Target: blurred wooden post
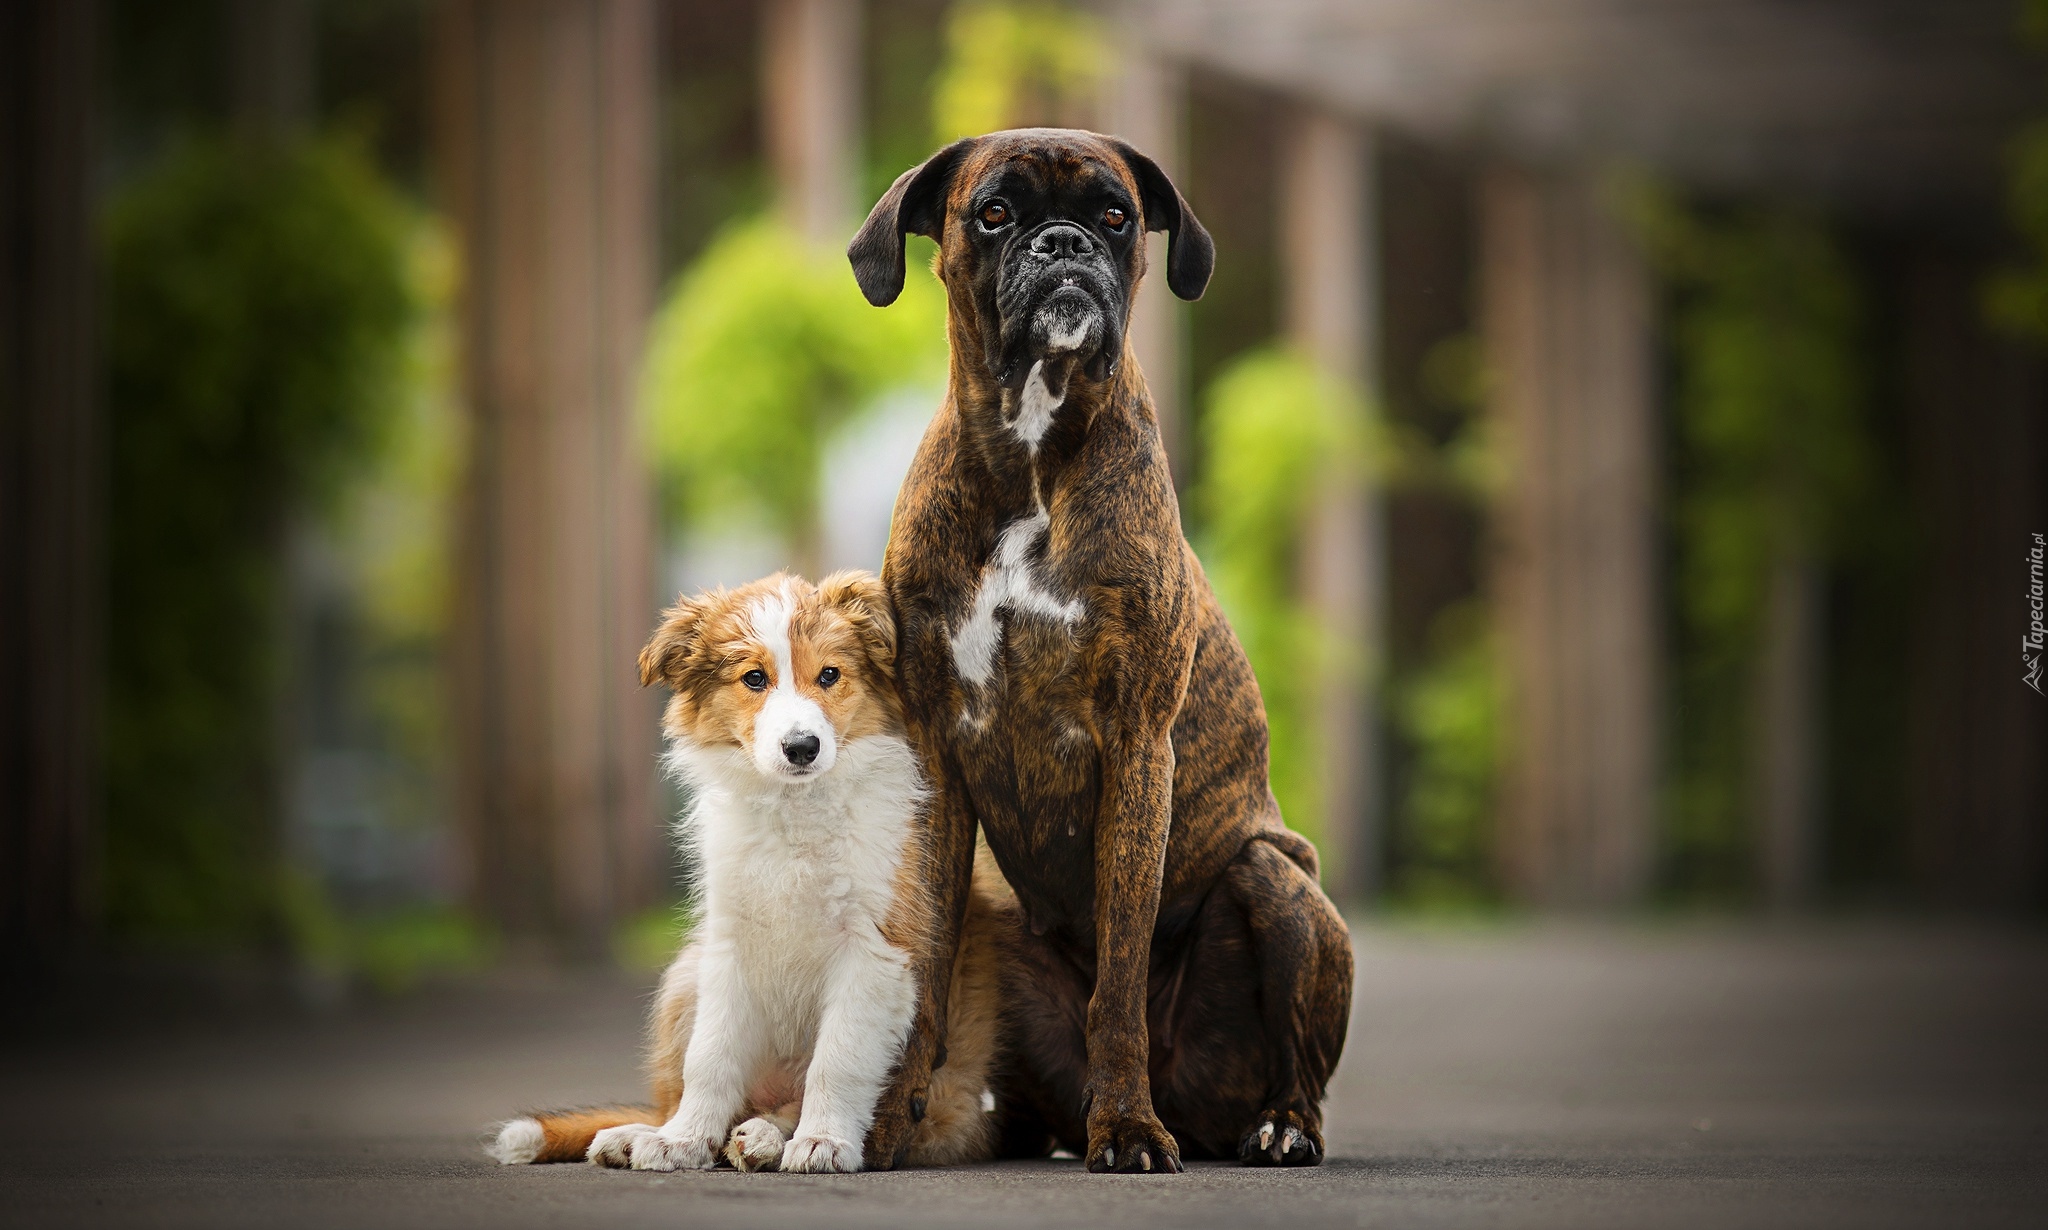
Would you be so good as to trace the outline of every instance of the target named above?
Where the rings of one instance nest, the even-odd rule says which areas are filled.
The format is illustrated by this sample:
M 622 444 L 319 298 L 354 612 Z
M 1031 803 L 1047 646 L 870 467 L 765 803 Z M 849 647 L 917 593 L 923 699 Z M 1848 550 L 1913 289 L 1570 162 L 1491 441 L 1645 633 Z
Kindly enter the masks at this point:
M 92 219 L 97 5 L 84 0 L 35 0 L 0 6 L 0 972 L 46 970 L 73 947 L 93 921 L 97 848 L 102 567 L 100 529 L 102 429 L 93 328 Z
M 1366 474 L 1348 472 L 1319 496 L 1303 550 L 1303 592 L 1320 625 L 1333 637 L 1341 658 L 1325 674 L 1316 710 L 1326 883 L 1340 901 L 1369 896 L 1379 888 L 1381 831 L 1379 731 L 1373 699 L 1382 656 L 1384 548 L 1379 494 Z M 1333 375 L 1372 397 L 1377 387 L 1378 295 L 1376 200 L 1372 138 L 1364 126 L 1319 110 L 1302 110 L 1294 120 L 1283 154 L 1280 217 L 1285 336 Z
M 2014 913 L 2048 904 L 2048 702 L 2025 683 L 2021 647 L 2033 619 L 2029 598 L 2033 534 L 2048 533 L 2048 372 L 2025 346 L 1987 334 L 1978 316 L 1978 267 L 1959 256 L 1929 250 L 1917 256 L 1907 286 L 1907 412 L 1914 501 L 1924 535 L 1910 655 L 1908 822 L 1911 872 L 1924 894 L 1937 905 Z
M 1639 901 L 1650 887 L 1655 843 L 1658 736 L 1653 497 L 1655 468 L 1650 280 L 1643 261 L 1605 207 L 1589 175 L 1535 173 L 1500 167 L 1488 173 L 1482 191 L 1482 315 L 1494 420 L 1510 453 L 1508 488 L 1498 504 L 1495 590 L 1509 673 L 1508 755 L 1496 842 L 1504 882 L 1513 896 L 1533 904 L 1572 907 L 1617 906 Z
M 315 89 L 315 0 L 234 0 L 231 10 L 234 44 L 232 83 L 235 122 L 243 135 L 260 141 L 286 137 L 307 126 L 313 114 Z
M 1148 235 L 1148 273 L 1132 311 L 1129 340 L 1151 393 L 1177 486 L 1184 485 L 1189 473 L 1188 434 L 1192 417 L 1184 404 L 1186 309 L 1166 285 L 1167 239 L 1163 232 Z M 1104 130 L 1121 137 L 1154 160 L 1169 177 L 1181 182 L 1185 168 L 1184 145 L 1186 98 L 1185 69 L 1161 57 L 1129 28 L 1120 31 L 1119 70 L 1109 97 Z
M 857 204 L 860 119 L 860 0 L 766 0 L 762 10 L 762 102 L 769 161 L 775 175 L 777 208 L 785 224 L 821 248 L 838 248 L 851 236 L 865 201 Z M 803 575 L 818 577 L 823 570 L 824 528 L 816 523 L 794 527 L 787 565 Z
M 860 64 L 861 52 L 859 0 L 768 0 L 763 10 L 764 112 L 770 160 L 776 178 L 779 206 L 787 222 L 807 238 L 820 243 L 842 244 L 852 233 L 862 204 L 856 204 L 861 126 Z
M 1773 562 L 1765 614 L 1762 656 L 1756 690 L 1753 801 L 1759 836 L 1758 867 L 1766 901 L 1775 909 L 1787 910 L 1809 905 L 1819 877 L 1821 852 L 1822 700 L 1824 574 L 1820 565 L 1804 551 L 1789 547 Z
M 613 922 L 653 898 L 668 865 L 651 805 L 657 706 L 639 687 L 634 659 L 654 621 L 648 486 L 639 461 L 634 411 L 637 365 L 654 279 L 655 35 L 652 0 L 456 0 L 443 10 L 440 71 L 443 180 L 464 253 L 464 371 L 471 423 L 456 649 L 459 799 L 479 905 L 510 934 L 592 956 L 604 950 Z

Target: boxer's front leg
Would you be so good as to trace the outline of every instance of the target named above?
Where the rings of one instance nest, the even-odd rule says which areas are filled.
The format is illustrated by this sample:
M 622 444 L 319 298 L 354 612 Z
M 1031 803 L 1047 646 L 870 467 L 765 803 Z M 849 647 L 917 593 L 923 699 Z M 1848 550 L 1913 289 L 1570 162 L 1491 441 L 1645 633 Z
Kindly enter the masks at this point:
M 1104 747 L 1104 790 L 1095 836 L 1096 880 L 1095 918 L 1096 976 L 1087 1016 L 1087 1167 L 1092 1171 L 1175 1173 L 1182 1169 L 1177 1143 L 1154 1112 L 1147 1066 L 1149 1039 L 1145 1008 L 1150 946 L 1158 909 L 1170 818 L 1174 756 L 1166 724 L 1155 729 L 1133 731 L 1116 745 Z
M 973 871 L 976 818 L 967 800 L 965 785 L 940 754 L 928 750 L 925 759 L 926 774 L 935 791 L 926 813 L 926 873 L 935 908 L 934 928 L 926 952 L 911 965 L 917 980 L 916 1004 L 898 1061 L 877 1102 L 862 1150 L 866 1169 L 894 1169 L 906 1157 L 916 1125 L 925 1116 L 932 1070 L 945 1064 L 945 1012 Z M 913 746 L 935 749 L 935 732 L 919 731 L 912 720 Z

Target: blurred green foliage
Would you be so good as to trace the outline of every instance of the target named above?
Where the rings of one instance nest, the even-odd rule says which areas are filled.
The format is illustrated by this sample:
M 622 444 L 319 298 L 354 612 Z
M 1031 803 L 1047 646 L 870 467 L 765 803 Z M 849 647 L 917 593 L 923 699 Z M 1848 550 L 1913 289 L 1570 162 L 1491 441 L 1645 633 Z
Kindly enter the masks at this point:
M 1676 627 L 1675 702 L 1665 844 L 1667 881 L 1682 896 L 1741 897 L 1753 889 L 1752 766 L 1764 619 L 1775 567 L 1788 558 L 1822 566 L 1850 549 L 1877 465 L 1869 422 L 1864 297 L 1846 252 L 1824 221 L 1800 209 L 1754 204 L 1718 210 L 1696 208 L 1652 184 L 1637 184 L 1627 194 L 1627 208 L 1671 296 L 1671 344 L 1675 373 L 1672 522 Z
M 690 932 L 693 920 L 690 911 L 682 905 L 672 904 L 647 910 L 621 923 L 613 933 L 612 948 L 614 961 L 623 969 L 640 972 L 655 972 L 666 968 L 676 955 Z
M 1431 624 L 1430 658 L 1394 694 L 1394 717 L 1414 754 L 1394 830 L 1391 896 L 1401 904 L 1426 908 L 1464 908 L 1492 903 L 1497 894 L 1492 857 L 1500 759 L 1505 745 L 1505 686 L 1489 608 L 1476 597 L 1447 607 Z
M 433 977 L 470 972 L 486 967 L 496 957 L 496 938 L 463 911 L 446 905 L 421 904 L 354 917 L 337 913 L 320 882 L 304 872 L 291 868 L 282 874 L 276 903 L 300 969 L 343 985 L 355 980 L 384 995 L 399 994 Z
M 1201 425 L 1210 462 L 1192 499 L 1205 514 L 1201 554 L 1211 581 L 1256 672 L 1271 731 L 1272 789 L 1290 826 L 1315 839 L 1321 832 L 1322 807 L 1315 770 L 1314 707 L 1318 683 L 1341 671 L 1363 671 L 1368 664 L 1347 660 L 1302 601 L 1300 552 L 1318 495 L 1331 485 L 1363 470 L 1368 458 L 1367 414 L 1359 396 L 1306 358 L 1290 351 L 1263 348 L 1243 355 L 1220 374 L 1209 388 Z
M 952 7 L 947 22 L 947 57 L 933 85 L 932 107 L 937 143 L 1028 124 L 1087 127 L 1111 67 L 1110 49 L 1101 19 L 1083 10 L 1053 3 L 970 0 Z
M 1410 909 L 1465 911 L 1494 904 L 1499 897 L 1492 856 L 1500 762 L 1506 743 L 1506 685 L 1489 604 L 1481 594 L 1450 603 L 1431 618 L 1421 661 L 1388 684 L 1388 702 L 1393 729 L 1410 754 L 1393 812 L 1388 851 L 1388 900 Z M 1506 458 L 1485 409 L 1489 388 L 1481 341 L 1474 333 L 1460 333 L 1437 342 L 1424 355 L 1419 375 L 1423 391 L 1457 424 L 1440 444 L 1414 424 L 1393 433 L 1387 482 L 1392 491 L 1432 491 L 1470 507 L 1482 520 L 1507 481 Z
M 1996 327 L 2016 336 L 2048 341 L 2048 121 L 2038 121 L 2026 127 L 2012 143 L 2008 152 L 2007 215 L 2030 252 L 2027 263 L 1994 273 L 1985 284 L 1984 305 L 1987 319 Z
M 2048 120 L 2038 120 L 2021 131 L 2008 149 L 2007 217 L 2030 252 L 2027 263 L 1995 273 L 1984 286 L 1984 304 L 1987 320 L 2011 335 L 2048 342 Z M 2020 11 L 2020 35 L 2037 48 L 2048 48 L 2048 0 L 2027 0 Z
M 882 392 L 907 385 L 942 383 L 946 357 L 944 291 L 927 270 L 931 243 L 914 238 L 903 296 L 891 308 L 879 311 L 865 302 L 839 251 L 810 245 L 778 222 L 764 217 L 726 229 L 678 280 L 652 325 L 645 371 L 648 432 L 667 510 L 679 523 L 714 524 L 725 518 L 762 516 L 791 543 L 806 567 L 816 556 L 820 452 L 833 427 Z
M 277 938 L 285 922 L 276 824 L 282 795 L 276 740 L 285 536 L 295 516 L 331 511 L 346 483 L 375 455 L 391 424 L 405 365 L 405 340 L 422 304 L 408 259 L 416 219 L 351 142 L 328 139 L 275 148 L 199 138 L 185 141 L 119 194 L 106 215 L 110 446 L 106 907 L 114 933 L 183 942 L 238 943 Z
M 353 700 L 368 723 L 364 738 L 402 763 L 410 789 L 404 797 L 383 799 L 387 818 L 416 826 L 439 822 L 445 814 L 438 785 L 447 753 L 447 712 L 443 650 L 454 603 L 456 496 L 464 458 L 464 421 L 457 400 L 455 293 L 458 261 L 452 237 L 425 217 L 414 219 L 406 250 L 406 276 L 420 307 L 404 337 L 398 379 L 389 393 L 379 442 L 324 520 L 326 532 L 355 601 Z

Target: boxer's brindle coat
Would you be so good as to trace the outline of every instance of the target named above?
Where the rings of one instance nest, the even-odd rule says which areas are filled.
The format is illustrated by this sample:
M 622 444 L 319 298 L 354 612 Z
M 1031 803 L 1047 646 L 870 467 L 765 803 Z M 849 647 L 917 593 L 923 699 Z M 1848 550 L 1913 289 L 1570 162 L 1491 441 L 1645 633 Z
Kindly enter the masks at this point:
M 871 1166 L 895 1160 L 935 1064 L 944 1063 L 942 1004 L 979 825 L 1019 900 L 1012 930 L 1016 1076 L 1009 1090 L 1005 1138 L 1015 1150 L 1045 1152 L 1052 1140 L 1082 1151 L 1091 1170 L 1178 1171 L 1181 1154 L 1312 1165 L 1323 1157 L 1320 1102 L 1345 1036 L 1353 972 L 1347 928 L 1319 887 L 1312 844 L 1285 828 L 1268 785 L 1268 730 L 1253 673 L 1185 539 L 1149 392 L 1124 340 L 1149 228 L 1169 233 L 1168 286 L 1184 300 L 1200 296 L 1214 263 L 1212 241 L 1159 167 L 1121 141 L 1073 130 L 1020 130 L 960 141 L 898 178 L 852 242 L 848 255 L 867 299 L 885 306 L 902 290 L 907 233 L 935 238 L 949 301 L 950 387 L 898 498 L 883 575 L 900 623 L 899 673 L 911 729 L 934 787 L 933 866 L 952 926 L 925 967 L 918 1023 L 864 1152 Z

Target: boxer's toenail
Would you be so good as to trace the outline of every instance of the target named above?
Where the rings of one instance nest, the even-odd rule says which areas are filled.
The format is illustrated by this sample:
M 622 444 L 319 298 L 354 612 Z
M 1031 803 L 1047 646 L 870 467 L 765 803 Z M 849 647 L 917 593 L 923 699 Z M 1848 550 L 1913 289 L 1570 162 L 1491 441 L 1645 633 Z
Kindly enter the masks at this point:
M 1152 1160 L 1149 1152 L 1141 1152 L 1140 1157 L 1141 1167 L 1143 1171 L 1150 1172 L 1152 1169 Z
M 1300 1133 L 1296 1129 L 1289 1127 L 1282 1136 L 1282 1153 L 1291 1152 L 1300 1137 Z
M 1267 1122 L 1261 1126 L 1259 1137 L 1259 1149 L 1264 1150 L 1270 1148 L 1275 1130 L 1273 1123 Z

